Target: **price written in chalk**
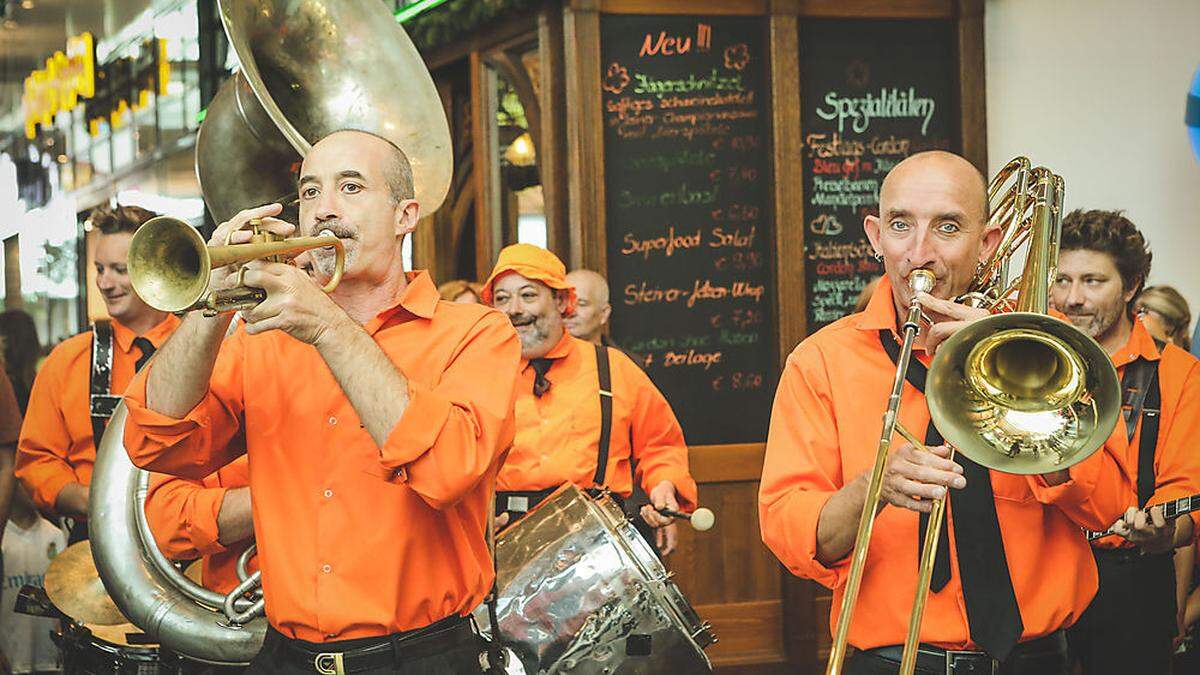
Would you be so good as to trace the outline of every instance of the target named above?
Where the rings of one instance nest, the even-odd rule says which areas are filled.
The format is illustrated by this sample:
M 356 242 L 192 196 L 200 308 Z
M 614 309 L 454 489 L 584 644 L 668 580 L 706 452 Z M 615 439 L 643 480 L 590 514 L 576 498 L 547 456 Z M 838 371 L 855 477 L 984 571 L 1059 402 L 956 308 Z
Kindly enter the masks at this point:
M 762 373 L 757 372 L 735 371 L 731 373 L 717 376 L 712 379 L 711 386 L 714 391 L 744 391 L 762 389 L 765 378 Z

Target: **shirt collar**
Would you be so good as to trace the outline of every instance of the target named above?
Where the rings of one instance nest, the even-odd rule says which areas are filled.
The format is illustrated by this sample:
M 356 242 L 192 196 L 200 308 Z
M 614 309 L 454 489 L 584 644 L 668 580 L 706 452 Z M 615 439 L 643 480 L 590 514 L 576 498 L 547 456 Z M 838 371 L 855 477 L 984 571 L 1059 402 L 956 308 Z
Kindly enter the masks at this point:
M 892 287 L 889 276 L 885 275 L 881 279 L 866 307 L 860 315 L 857 325 L 858 329 L 875 331 L 885 329 L 894 331 L 897 323 Z
M 1116 367 L 1124 366 L 1140 358 L 1152 361 L 1159 359 L 1161 355 L 1153 338 L 1140 319 L 1135 317 L 1130 335 L 1127 341 L 1112 357 Z
M 157 348 L 161 347 L 166 338 L 173 332 L 180 322 L 179 318 L 172 314 L 167 314 L 166 318 L 141 337 L 145 337 Z M 134 334 L 133 330 L 125 326 L 114 318 L 109 320 L 113 330 L 114 340 L 119 349 L 125 353 L 130 353 L 133 347 L 133 339 L 138 336 Z
M 433 318 L 440 296 L 427 271 L 421 270 L 406 273 L 407 286 L 395 303 L 381 312 L 367 324 L 366 329 L 368 333 L 374 333 L 390 319 L 400 312 L 406 312 L 416 317 L 428 320 Z
M 564 327 L 563 334 L 558 343 L 547 352 L 542 358 L 554 360 L 560 359 L 568 356 L 580 341 L 569 334 Z M 528 359 L 522 358 L 521 370 L 523 370 L 530 363 Z

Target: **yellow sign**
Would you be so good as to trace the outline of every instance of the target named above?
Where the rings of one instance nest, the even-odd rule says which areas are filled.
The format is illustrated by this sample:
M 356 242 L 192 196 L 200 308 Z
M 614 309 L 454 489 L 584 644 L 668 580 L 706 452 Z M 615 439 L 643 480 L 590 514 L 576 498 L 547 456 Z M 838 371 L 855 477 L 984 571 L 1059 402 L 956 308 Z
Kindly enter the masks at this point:
M 61 50 L 46 60 L 46 67 L 31 73 L 25 80 L 22 102 L 26 137 L 31 140 L 35 138 L 37 124 L 47 127 L 52 125 L 54 117 L 58 112 L 73 109 L 81 98 L 92 98 L 95 92 L 95 69 L 93 36 L 86 32 L 68 39 L 65 55 Z

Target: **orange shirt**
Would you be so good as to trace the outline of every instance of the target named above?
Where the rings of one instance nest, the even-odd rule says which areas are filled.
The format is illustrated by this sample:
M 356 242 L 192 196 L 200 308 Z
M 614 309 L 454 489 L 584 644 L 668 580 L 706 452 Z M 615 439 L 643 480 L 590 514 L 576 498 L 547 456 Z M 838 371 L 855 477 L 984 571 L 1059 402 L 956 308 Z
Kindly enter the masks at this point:
M 764 542 L 794 574 L 815 580 L 834 589 L 830 624 L 836 623 L 850 566 L 849 556 L 827 567 L 816 559 L 817 525 L 821 510 L 834 491 L 872 467 L 895 368 L 879 341 L 879 329 L 894 329 L 896 322 L 891 286 L 885 276 L 865 311 L 842 319 L 807 338 L 789 355 L 775 399 L 760 490 L 759 513 Z M 990 472 L 998 518 L 1012 581 L 1024 624 L 1023 640 L 1038 637 L 1074 623 L 1097 590 L 1097 574 L 1091 551 L 1080 528 L 1100 529 L 1109 525 L 1127 507 L 1128 476 L 1120 462 L 1125 445 L 1110 443 L 1070 470 L 1070 481 L 1050 488 L 1039 477 Z M 918 513 L 889 506 L 878 513 L 848 642 L 861 649 L 903 643 L 915 594 L 918 565 Z M 953 541 L 949 544 L 952 577 L 942 591 L 929 595 L 920 640 L 953 649 L 972 648 Z M 900 421 L 915 434 L 922 437 L 930 419 L 923 395 L 907 383 L 902 394 Z M 928 366 L 929 358 L 921 351 L 913 355 Z M 953 508 L 947 510 L 953 526 Z
M 162 474 L 152 474 L 145 502 L 145 511 L 148 523 L 160 550 L 171 560 L 193 560 L 202 557 L 202 585 L 209 589 L 226 593 L 238 585 L 237 562 L 239 556 L 254 542 L 251 538 L 227 547 L 218 542 L 218 517 L 225 495 L 229 490 L 249 486 L 248 458 L 244 455 L 200 481 Z M 248 564 L 250 573 L 257 569 L 257 557 L 252 557 Z
M 1200 454 L 1195 445 L 1200 436 L 1200 360 L 1173 344 L 1167 344 L 1161 354 L 1141 320 L 1137 319 L 1126 345 L 1112 356 L 1119 375 L 1123 376 L 1127 366 L 1139 357 L 1158 362 L 1161 401 L 1158 438 L 1155 448 L 1155 491 L 1148 503 L 1153 506 L 1200 493 Z M 1125 449 L 1125 462 L 1131 477 L 1128 492 L 1123 496 L 1126 507 L 1138 505 L 1136 481 L 1143 421 L 1139 418 L 1132 441 L 1127 442 L 1126 422 L 1122 418 L 1117 425 L 1120 432 L 1114 436 Z M 1132 547 L 1127 540 L 1114 535 L 1095 541 L 1093 545 L 1103 548 Z
M 513 445 L 499 474 L 498 490 L 531 491 L 555 487 L 570 482 L 584 489 L 594 487 L 593 480 L 597 467 L 601 420 L 597 359 L 594 345 L 564 333 L 562 339 L 546 356 L 554 361 L 546 375 L 552 386 L 539 398 L 532 393 L 535 372 L 526 359 L 522 359 L 515 406 L 517 429 Z M 605 483 L 614 492 L 626 497 L 632 493 L 631 457 L 636 458 L 640 482 L 647 494 L 660 482 L 667 479 L 675 485 L 681 508 L 691 511 L 697 503 L 697 487 L 688 470 L 688 456 L 682 430 L 667 401 L 643 371 L 621 351 L 608 347 L 613 398 L 612 428 Z
M 127 390 L 126 446 L 136 466 L 200 480 L 247 451 L 259 565 L 262 569 L 268 620 L 283 635 L 314 642 L 376 636 L 422 627 L 453 614 L 465 615 L 482 601 L 494 575 L 484 533 L 490 519 L 496 464 L 513 437 L 512 406 L 520 346 L 510 322 L 500 313 L 481 306 L 442 302 L 427 273 L 413 274 L 398 302 L 362 327 L 408 379 L 409 406 L 382 447 L 376 445 L 317 350 L 277 330 L 249 337 L 243 327 L 222 343 L 206 397 L 182 419 L 172 419 L 145 408 L 145 372 Z
M 89 486 L 95 459 L 95 448 L 90 410 L 90 386 L 92 331 L 88 330 L 64 341 L 54 349 L 41 366 L 32 388 L 18 449 L 15 473 L 29 491 L 37 507 L 45 513 L 54 513 L 56 500 L 64 485 L 75 482 Z M 112 394 L 122 393 L 134 375 L 136 363 L 143 353 L 133 345 L 134 332 L 115 320 L 111 320 L 114 338 L 111 377 Z M 174 315 L 168 316 L 144 336 L 158 349 L 180 322 Z

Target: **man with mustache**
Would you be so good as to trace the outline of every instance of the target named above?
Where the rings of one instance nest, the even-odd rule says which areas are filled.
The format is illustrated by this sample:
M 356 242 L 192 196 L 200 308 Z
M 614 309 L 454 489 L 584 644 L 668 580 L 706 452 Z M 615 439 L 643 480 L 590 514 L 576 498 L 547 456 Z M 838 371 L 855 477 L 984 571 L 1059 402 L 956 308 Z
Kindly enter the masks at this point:
M 975 167 L 958 155 L 934 150 L 908 157 L 890 171 L 881 185 L 879 215 L 866 216 L 864 230 L 886 271 L 864 311 L 845 317 L 805 339 L 788 357 L 774 401 L 760 491 L 759 512 L 763 541 L 793 573 L 833 588 L 831 625 L 837 622 L 857 531 L 900 350 L 899 337 L 912 296 L 907 280 L 914 269 L 934 272 L 936 286 L 916 299 L 934 323 L 918 336 L 902 397 L 899 421 L 923 438 L 931 453 L 896 440 L 884 469 L 882 504 L 873 532 L 849 642 L 856 650 L 842 672 L 857 674 L 894 673 L 898 670 L 914 598 L 925 519 L 933 500 L 948 495 L 948 510 L 921 629 L 917 673 L 1002 673 L 1006 675 L 1064 675 L 1068 672 L 1065 630 L 1083 612 L 1096 590 L 1096 569 L 1080 528 L 1106 527 L 1124 508 L 1120 494 L 1126 480 L 1118 454 L 1109 446 L 1068 469 L 1034 477 L 991 471 L 960 455 L 953 460 L 928 414 L 924 396 L 925 372 L 939 342 L 987 312 L 951 301 L 966 291 L 978 264 L 992 256 L 1001 232 L 989 223 L 986 182 Z
M 224 340 L 230 317 L 189 314 L 150 367 L 130 385 L 125 443 L 133 462 L 143 468 L 200 480 L 246 453 L 250 463 L 249 483 L 269 629 L 262 649 L 248 669 L 253 673 L 479 673 L 486 666 L 485 647 L 468 618 L 492 585 L 494 570 L 486 539 L 496 472 L 513 435 L 513 399 L 521 344 L 505 316 L 484 306 L 443 302 L 427 272 L 405 272 L 401 254 L 403 239 L 415 230 L 419 215 L 409 158 L 391 139 L 366 131 L 342 130 L 318 140 L 304 158 L 298 180 L 300 232 L 309 236 L 329 229 L 345 242 L 346 264 L 340 285 L 327 296 L 319 287 L 333 272 L 334 252 L 325 248 L 311 252 L 312 276 L 298 266 L 257 260 L 244 275 L 245 284 L 266 290 L 266 300 L 241 314 L 245 323 Z M 246 210 L 216 228 L 212 242 L 245 240 L 252 220 L 284 235 L 293 227 L 273 218 L 282 208 L 275 204 Z M 230 287 L 238 280 L 234 269 L 214 270 L 213 287 Z
M 576 290 L 565 280 L 565 266 L 552 252 L 527 244 L 515 244 L 502 250 L 496 265 L 481 293 L 484 302 L 506 313 L 521 341 L 521 370 L 517 381 L 516 436 L 498 479 L 497 512 L 501 526 L 525 514 L 563 484 L 572 483 L 583 489 L 607 488 L 624 499 L 632 492 L 631 460 L 637 460 L 637 477 L 651 500 L 641 511 L 643 519 L 656 529 L 669 525 L 673 520 L 655 510 L 692 511 L 697 503 L 697 488 L 688 470 L 687 450 L 682 431 L 668 403 L 644 372 L 619 350 L 592 344 L 571 336 L 564 327 L 564 318 L 575 312 Z M 670 553 L 672 542 L 664 542 L 664 555 Z
M 96 281 L 110 319 L 96 322 L 90 330 L 63 341 L 48 355 L 34 382 L 18 448 L 15 471 L 40 511 L 50 516 L 63 516 L 71 519 L 70 543 L 87 539 L 88 496 L 97 443 L 120 396 L 138 368 L 142 368 L 180 322 L 173 316 L 148 306 L 132 289 L 127 268 L 129 243 L 135 231 L 156 213 L 134 206 L 97 209 L 89 216 L 97 236 L 94 254 Z
M 1149 275 L 1152 257 L 1142 235 L 1131 221 L 1117 211 L 1076 210 L 1064 218 L 1057 273 L 1052 290 L 1052 302 L 1081 330 L 1093 337 L 1111 355 L 1120 375 L 1126 404 L 1115 436 L 1124 448 L 1126 465 L 1136 480 L 1121 496 L 1128 508 L 1113 529 L 1119 534 L 1094 541 L 1093 549 L 1099 574 L 1099 589 L 1094 601 L 1070 633 L 1072 649 L 1081 660 L 1084 673 L 1133 672 L 1168 673 L 1177 618 L 1175 569 L 1170 551 L 1193 541 L 1194 525 L 1191 514 L 1165 521 L 1161 505 L 1200 492 L 1200 454 L 1194 446 L 1200 435 L 1200 361 L 1175 345 L 1157 342 L 1134 312 L 1135 302 Z

